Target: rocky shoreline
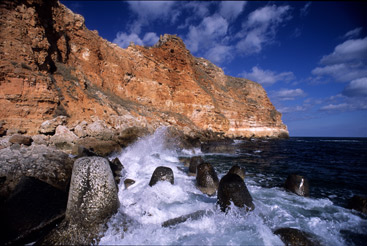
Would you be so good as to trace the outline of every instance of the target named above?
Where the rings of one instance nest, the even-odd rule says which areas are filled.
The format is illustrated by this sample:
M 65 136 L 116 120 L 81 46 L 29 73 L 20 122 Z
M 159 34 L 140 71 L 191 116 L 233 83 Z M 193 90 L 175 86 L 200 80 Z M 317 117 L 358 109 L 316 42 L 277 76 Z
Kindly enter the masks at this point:
M 96 244 L 103 235 L 108 219 L 117 212 L 119 202 L 117 194 L 119 182 L 125 182 L 125 189 L 135 182 L 124 175 L 123 164 L 117 159 L 110 161 L 107 156 L 129 145 L 127 141 L 131 144 L 140 137 L 146 135 L 147 131 L 135 129 L 127 130 L 124 145 L 119 145 L 119 149 L 115 148 L 116 143 L 103 149 L 88 147 L 79 144 L 80 138 L 67 138 L 75 133 L 75 128 L 71 130 L 64 126 L 64 119 L 57 118 L 47 122 L 40 128 L 40 134 L 31 137 L 19 134 L 7 135 L 1 137 L 0 162 L 0 207 L 0 213 L 2 218 L 1 229 L 5 233 L 0 242 L 7 245 L 36 242 L 36 245 L 63 244 Z M 232 202 L 239 207 L 243 207 L 249 212 L 255 208 L 250 194 L 244 181 L 245 177 L 245 170 L 237 166 L 233 166 L 223 178 L 219 181 L 214 169 L 209 163 L 205 163 L 200 157 L 181 158 L 182 165 L 188 167 L 188 175 L 196 176 L 196 186 L 200 191 L 209 196 L 217 194 L 218 207 L 225 213 L 228 209 L 228 205 Z M 204 142 L 198 138 L 190 140 L 173 128 L 167 128 L 166 133 L 166 141 L 167 147 L 182 148 L 194 148 L 200 146 L 203 151 L 210 151 L 225 152 L 229 151 L 230 139 L 219 138 L 215 140 Z M 282 228 L 274 232 L 285 242 L 290 241 L 289 245 L 297 245 L 301 242 L 305 245 L 317 245 L 313 236 L 292 228 Z M 301 196 L 309 196 L 308 180 L 300 175 L 290 175 L 285 184 L 285 189 Z M 174 174 L 170 168 L 164 167 L 158 167 L 153 173 L 149 185 L 153 186 L 160 181 L 174 183 Z M 212 211 L 199 211 L 163 222 L 162 227 L 171 227 L 188 219 L 197 220 Z M 366 198 L 352 198 L 349 208 L 366 213 Z M 101 133 L 94 135 L 96 141 L 112 141 L 95 137 L 107 135 Z M 87 125 L 86 132 L 91 132 Z M 85 135 L 87 139 L 92 137 Z

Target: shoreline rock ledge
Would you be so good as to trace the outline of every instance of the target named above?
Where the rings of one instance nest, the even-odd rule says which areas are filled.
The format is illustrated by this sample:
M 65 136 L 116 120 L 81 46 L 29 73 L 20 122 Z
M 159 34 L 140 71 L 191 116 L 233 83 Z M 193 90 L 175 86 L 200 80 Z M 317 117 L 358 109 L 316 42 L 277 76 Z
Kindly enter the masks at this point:
M 67 133 L 73 144 L 65 144 L 64 139 L 53 137 L 54 143 L 70 150 L 77 141 L 76 136 L 82 138 L 88 135 L 106 141 L 133 126 L 152 132 L 160 126 L 174 126 L 187 136 L 197 139 L 207 132 L 217 133 L 224 137 L 236 138 L 269 137 L 273 138 L 288 137 L 288 131 L 281 119 L 281 115 L 272 104 L 262 86 L 248 79 L 231 77 L 224 74 L 223 70 L 204 58 L 194 57 L 186 47 L 182 39 L 175 35 L 164 34 L 152 48 L 132 44 L 125 50 L 99 36 L 97 31 L 88 30 L 81 15 L 75 13 L 56 0 L 2 0 L 0 6 L 0 64 L 1 68 L 0 103 L 5 110 L 0 110 L 1 128 L 0 135 L 18 132 L 33 135 L 38 134 L 51 135 L 55 133 L 58 125 L 64 125 L 71 131 Z M 67 129 L 59 127 L 58 133 L 66 135 Z

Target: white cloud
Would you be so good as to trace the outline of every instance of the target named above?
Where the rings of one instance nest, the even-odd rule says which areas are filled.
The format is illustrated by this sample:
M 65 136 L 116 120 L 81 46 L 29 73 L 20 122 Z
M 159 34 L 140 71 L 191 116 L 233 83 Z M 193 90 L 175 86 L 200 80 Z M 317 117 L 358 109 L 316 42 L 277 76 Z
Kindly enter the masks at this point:
M 207 51 L 205 55 L 206 58 L 215 63 L 220 63 L 224 61 L 229 60 L 232 58 L 232 48 L 231 46 L 217 45 Z
M 308 15 L 310 9 L 311 3 L 312 2 L 307 2 L 304 7 L 300 9 L 300 15 L 303 17 L 307 15 Z
M 288 14 L 290 7 L 288 6 L 278 6 L 280 7 L 274 5 L 270 6 L 266 6 L 262 8 L 256 10 L 249 14 L 247 21 L 243 25 L 243 31 L 236 36 L 242 39 L 236 45 L 238 50 L 246 54 L 259 53 L 262 49 L 263 46 L 272 42 L 276 34 L 278 26 L 284 21 L 289 19 L 290 17 Z
M 277 109 L 280 113 L 284 114 L 288 113 L 299 112 L 306 111 L 307 109 L 306 107 L 302 106 L 294 106 L 292 107 L 278 107 Z
M 233 56 L 230 53 L 231 49 L 232 48 L 223 43 L 225 42 L 228 29 L 228 21 L 218 14 L 213 15 L 204 18 L 198 26 L 190 26 L 188 34 L 185 40 L 185 44 L 190 51 L 194 53 L 197 52 L 212 61 L 216 63 L 220 63 L 229 58 Z
M 305 96 L 305 92 L 302 89 L 298 88 L 296 89 L 282 89 L 278 91 L 273 91 L 270 93 L 272 98 L 274 98 L 282 101 L 289 100 L 295 100 L 296 97 L 301 97 Z
M 365 39 L 354 39 L 348 40 L 341 44 L 337 45 L 332 53 L 328 55 L 323 57 L 320 62 L 321 64 L 328 65 L 333 64 L 344 63 L 353 61 L 366 60 L 367 58 L 367 37 L 363 38 Z
M 237 18 L 242 12 L 247 3 L 246 1 L 221 1 L 219 7 L 219 12 L 221 16 L 222 16 L 228 20 L 233 20 Z
M 169 20 L 169 19 L 174 22 L 178 15 L 177 10 L 173 10 L 176 3 L 175 1 L 128 1 L 129 6 L 130 10 L 136 14 L 137 18 L 131 25 L 130 29 L 132 33 L 140 34 L 142 26 L 147 25 L 154 21 L 158 19 Z
M 345 111 L 350 109 L 350 105 L 346 103 L 341 103 L 339 104 L 331 104 L 324 106 L 319 109 L 322 111 Z
M 343 91 L 343 95 L 350 97 L 366 97 L 367 99 L 367 77 L 363 77 L 365 78 L 360 78 L 352 81 L 347 85 Z
M 325 76 L 327 75 L 333 77 L 336 81 L 343 82 L 351 81 L 352 80 L 367 76 L 367 70 L 365 66 L 361 63 L 357 64 L 339 63 L 341 64 L 327 65 L 329 66 L 320 67 L 316 67 L 316 68 L 312 70 L 312 74 L 318 76 Z
M 363 28 L 361 27 L 357 27 L 359 28 L 356 28 L 352 30 L 347 32 L 344 36 L 344 38 L 349 38 L 347 39 L 354 38 L 355 38 L 359 36 Z
M 265 86 L 274 84 L 278 81 L 284 81 L 288 82 L 293 79 L 294 79 L 294 74 L 291 72 L 286 72 L 278 73 L 268 70 L 263 70 L 256 66 L 252 68 L 252 72 L 248 73 L 244 72 L 239 75 L 245 78 L 252 80 L 261 84 Z
M 151 46 L 156 43 L 159 39 L 159 38 L 156 33 L 150 32 L 146 33 L 142 39 L 135 33 L 128 34 L 123 32 L 118 32 L 120 33 L 117 33 L 116 37 L 113 41 L 113 43 L 115 43 L 119 45 L 120 47 L 125 48 L 129 46 L 130 42 L 133 42 L 138 45 L 144 45 Z

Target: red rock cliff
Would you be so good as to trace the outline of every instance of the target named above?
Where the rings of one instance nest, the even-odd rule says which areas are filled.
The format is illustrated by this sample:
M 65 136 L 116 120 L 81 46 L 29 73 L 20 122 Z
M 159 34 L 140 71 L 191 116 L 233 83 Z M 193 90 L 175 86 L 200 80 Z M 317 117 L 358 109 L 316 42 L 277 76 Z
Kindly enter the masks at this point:
M 98 118 L 106 122 L 111 128 L 120 129 L 135 125 L 154 129 L 162 125 L 173 125 L 187 133 L 208 130 L 219 132 L 232 137 L 268 136 L 272 137 L 287 136 L 289 132 L 281 120 L 281 115 L 273 106 L 260 84 L 244 79 L 226 76 L 221 69 L 205 59 L 192 56 L 181 39 L 173 35 L 164 35 L 155 46 L 148 48 L 131 44 L 126 50 L 101 38 L 96 31 L 90 31 L 85 27 L 83 17 L 72 12 L 58 1 L 50 0 L 5 0 L 0 3 L 0 118 L 4 123 L 5 128 L 17 128 L 32 134 L 37 132 L 42 122 L 59 115 L 69 116 L 68 125 L 74 125 L 83 120 L 90 122 Z

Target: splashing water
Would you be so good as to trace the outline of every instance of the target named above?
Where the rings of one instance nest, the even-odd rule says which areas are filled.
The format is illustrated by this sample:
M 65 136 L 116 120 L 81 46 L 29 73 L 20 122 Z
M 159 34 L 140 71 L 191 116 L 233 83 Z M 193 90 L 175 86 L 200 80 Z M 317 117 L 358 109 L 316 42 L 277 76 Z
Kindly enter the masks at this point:
M 285 191 L 281 188 L 263 188 L 255 177 L 247 176 L 245 182 L 254 200 L 255 210 L 247 213 L 233 206 L 227 214 L 220 212 L 216 205 L 216 196 L 210 197 L 201 193 L 195 186 L 195 177 L 191 177 L 186 174 L 187 169 L 179 161 L 178 157 L 183 154 L 188 155 L 191 151 L 183 151 L 167 148 L 165 128 L 160 128 L 152 135 L 141 139 L 127 148 L 117 156 L 124 165 L 126 172 L 126 178 L 135 179 L 135 183 L 126 190 L 122 181 L 120 185 L 119 193 L 120 207 L 118 213 L 111 218 L 108 224 L 108 229 L 99 244 L 105 245 L 205 245 L 284 245 L 279 237 L 273 234 L 274 229 L 285 227 L 297 228 L 315 235 L 321 244 L 330 245 L 350 245 L 341 232 L 346 231 L 362 235 L 367 229 L 367 219 L 361 215 L 336 205 L 327 198 L 310 198 L 300 197 Z M 159 182 L 152 187 L 148 185 L 152 174 L 157 166 L 171 167 L 174 174 L 174 186 L 167 182 Z M 197 220 L 189 219 L 182 223 L 169 227 L 163 227 L 162 223 L 170 219 L 195 212 L 201 210 L 209 211 Z M 213 164 L 220 178 L 225 175 L 228 170 L 219 169 Z M 219 161 L 221 156 L 216 156 Z

